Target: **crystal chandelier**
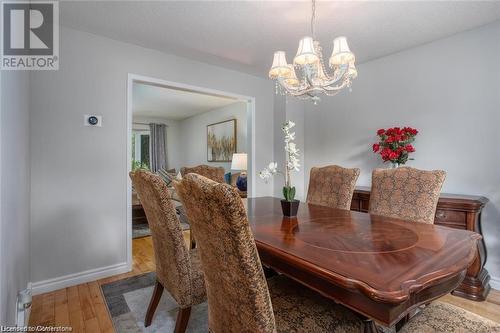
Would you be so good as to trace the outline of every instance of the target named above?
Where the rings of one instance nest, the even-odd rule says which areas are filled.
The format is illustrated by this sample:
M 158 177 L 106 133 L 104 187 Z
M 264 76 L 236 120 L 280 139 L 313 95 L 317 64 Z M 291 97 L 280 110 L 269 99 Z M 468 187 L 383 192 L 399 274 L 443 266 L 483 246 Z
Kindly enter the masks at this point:
M 320 100 L 319 94 L 323 93 L 329 96 L 333 96 L 346 87 L 350 89 L 352 80 L 357 77 L 357 71 L 355 67 L 355 56 L 350 50 L 345 37 L 338 37 L 333 40 L 333 52 L 329 59 L 329 70 L 325 67 L 322 55 L 322 49 L 319 42 L 314 39 L 315 9 L 315 0 L 312 1 L 311 33 L 312 37 L 305 37 L 300 40 L 297 53 L 293 61 L 293 65 L 287 63 L 286 56 L 284 51 L 278 51 L 274 53 L 273 63 L 269 72 L 269 78 L 276 80 L 276 93 L 285 94 L 304 99 L 311 99 L 316 105 Z

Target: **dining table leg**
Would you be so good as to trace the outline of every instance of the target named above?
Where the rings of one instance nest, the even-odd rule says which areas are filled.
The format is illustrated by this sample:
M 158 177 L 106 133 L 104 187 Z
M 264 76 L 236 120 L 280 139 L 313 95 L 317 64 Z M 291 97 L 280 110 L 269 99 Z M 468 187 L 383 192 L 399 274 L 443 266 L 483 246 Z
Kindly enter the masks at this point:
M 368 318 L 364 317 L 366 318 L 363 318 L 363 333 L 378 333 L 380 332 L 377 327 L 375 323 L 372 319 Z
M 410 314 L 406 314 L 395 326 L 396 333 L 397 332 L 399 332 L 406 324 L 409 320 L 410 318 Z

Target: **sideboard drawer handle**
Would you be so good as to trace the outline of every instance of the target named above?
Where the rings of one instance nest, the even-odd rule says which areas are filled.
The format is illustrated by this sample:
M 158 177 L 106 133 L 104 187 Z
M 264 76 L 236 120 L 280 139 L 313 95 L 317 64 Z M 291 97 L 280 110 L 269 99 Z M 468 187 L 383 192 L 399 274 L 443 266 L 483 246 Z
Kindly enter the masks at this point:
M 442 219 L 446 217 L 446 215 L 444 211 L 440 210 L 438 210 L 436 214 L 436 217 Z

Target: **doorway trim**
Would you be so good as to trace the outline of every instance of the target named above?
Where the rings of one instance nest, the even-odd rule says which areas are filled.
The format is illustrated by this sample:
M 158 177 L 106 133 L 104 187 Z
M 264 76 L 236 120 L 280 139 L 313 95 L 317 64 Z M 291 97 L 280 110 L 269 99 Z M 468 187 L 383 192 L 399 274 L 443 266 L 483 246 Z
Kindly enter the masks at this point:
M 132 190 L 132 186 L 129 174 L 131 170 L 131 163 L 132 155 L 131 151 L 132 145 L 132 119 L 133 83 L 137 82 L 174 89 L 196 92 L 211 95 L 229 97 L 245 102 L 247 106 L 247 154 L 250 162 L 247 172 L 249 179 L 248 197 L 253 197 L 255 192 L 256 177 L 251 176 L 254 174 L 255 166 L 255 97 L 249 96 L 203 87 L 160 79 L 132 73 L 128 73 L 127 84 L 127 127 L 126 176 L 127 181 L 126 202 L 126 221 L 127 225 L 126 230 L 126 241 L 127 263 L 129 271 L 132 270 Z

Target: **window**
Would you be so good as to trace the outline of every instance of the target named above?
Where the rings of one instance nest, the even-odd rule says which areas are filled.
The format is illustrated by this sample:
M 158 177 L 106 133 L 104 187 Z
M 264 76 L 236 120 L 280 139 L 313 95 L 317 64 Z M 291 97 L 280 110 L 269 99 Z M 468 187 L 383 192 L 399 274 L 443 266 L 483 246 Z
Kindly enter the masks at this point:
M 150 157 L 150 134 L 149 130 L 133 130 L 132 135 L 132 170 L 141 169 L 149 169 Z

